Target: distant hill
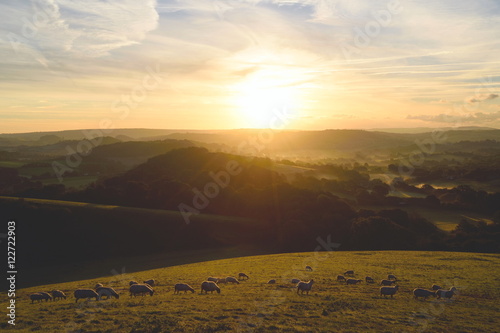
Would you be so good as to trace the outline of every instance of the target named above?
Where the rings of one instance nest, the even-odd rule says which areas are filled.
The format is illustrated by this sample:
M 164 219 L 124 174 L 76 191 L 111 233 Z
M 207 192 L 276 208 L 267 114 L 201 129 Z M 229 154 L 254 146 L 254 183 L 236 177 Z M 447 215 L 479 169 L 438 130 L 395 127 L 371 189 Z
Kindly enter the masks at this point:
M 428 133 L 436 130 L 437 129 L 448 131 L 456 130 L 461 131 L 465 131 L 474 130 L 472 131 L 481 130 L 496 130 L 496 128 L 489 127 L 469 126 L 465 126 L 461 127 L 446 127 L 434 128 L 426 127 L 404 128 L 375 128 L 367 130 L 369 131 L 374 131 L 392 133 L 416 134 L 421 133 Z

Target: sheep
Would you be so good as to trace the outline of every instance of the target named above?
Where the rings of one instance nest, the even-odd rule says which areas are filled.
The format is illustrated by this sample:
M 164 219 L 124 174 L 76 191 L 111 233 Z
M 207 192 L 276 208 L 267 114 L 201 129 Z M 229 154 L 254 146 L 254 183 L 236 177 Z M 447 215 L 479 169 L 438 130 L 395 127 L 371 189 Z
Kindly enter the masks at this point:
M 247 274 L 243 273 L 240 272 L 238 275 L 238 279 L 249 279 L 249 276 Z
M 129 282 L 129 286 L 131 286 L 135 284 L 138 284 L 138 282 L 133 280 Z
M 438 290 L 443 289 L 441 286 L 434 284 L 431 289 L 435 291 Z
M 291 280 L 292 285 L 293 284 L 296 284 L 300 282 L 302 280 L 298 279 L 295 278 Z
M 137 294 L 141 294 L 141 296 L 143 296 L 148 293 L 151 295 L 149 296 L 153 296 L 154 292 L 153 288 L 150 285 L 146 284 L 134 284 L 129 287 L 130 295 L 131 296 L 136 296 Z
M 305 291 L 307 295 L 311 289 L 314 282 L 314 280 L 312 279 L 308 282 L 300 281 L 297 285 L 297 294 L 299 294 L 299 291 L 303 294 Z
M 268 284 L 275 284 L 276 282 L 276 280 L 274 279 L 272 279 L 268 281 Z
M 39 294 L 40 294 L 44 297 L 46 301 L 51 300 L 51 301 L 53 300 L 51 295 L 49 293 L 45 292 L 39 292 Z
M 94 289 L 96 289 L 104 286 L 103 285 L 102 283 L 98 283 L 94 286 Z
M 54 301 L 58 299 L 64 299 L 62 298 L 66 299 L 67 296 L 65 295 L 63 291 L 57 290 L 53 290 L 51 293 Z
M 397 283 L 393 280 L 389 280 L 383 279 L 385 280 L 381 280 L 380 285 L 387 286 L 392 286 L 390 285 Z
M 157 285 L 157 283 L 154 279 L 150 279 L 150 280 L 145 281 L 142 283 L 150 285 L 151 287 L 155 287 L 153 286 Z
M 234 283 L 239 284 L 239 282 L 236 278 L 232 277 L 226 277 L 225 280 L 228 283 Z
M 181 283 L 177 283 L 179 284 L 175 284 L 174 289 L 174 295 L 175 293 L 179 294 L 181 290 L 182 292 L 183 290 L 186 294 L 188 292 L 186 291 L 191 291 L 193 294 L 195 291 L 192 287 L 187 284 Z
M 217 283 L 218 279 L 218 278 L 213 277 L 209 277 L 208 276 L 207 281 L 211 281 Z
M 354 276 L 354 271 L 353 270 L 349 270 L 343 273 L 345 274 L 343 275 Z
M 337 281 L 339 282 L 346 281 L 346 278 L 342 275 L 338 275 L 337 277 Z
M 201 294 L 202 292 L 202 295 L 204 290 L 207 295 L 208 293 L 209 290 L 212 294 L 214 290 L 215 291 L 220 294 L 220 289 L 218 285 L 215 282 L 211 281 L 204 281 L 201 285 Z
M 449 290 L 445 290 L 441 289 L 436 291 L 437 298 L 439 299 L 444 298 L 451 299 L 457 289 L 455 287 L 451 287 Z
M 436 291 L 433 291 L 420 288 L 417 288 L 413 290 L 414 297 L 417 299 L 419 298 L 417 297 L 422 297 L 425 299 L 430 296 L 436 296 Z
M 389 274 L 387 278 L 389 280 L 395 280 L 396 282 L 397 279 L 395 275 L 391 274 Z
M 106 296 L 106 299 L 109 299 L 110 297 L 114 297 L 117 299 L 119 299 L 119 295 L 118 294 L 113 288 L 107 287 L 100 287 L 96 289 L 96 291 L 101 299 L 102 299 L 103 296 Z
M 390 286 L 384 286 L 380 288 L 380 293 L 381 297 L 383 294 L 385 299 L 387 295 L 390 295 L 392 299 L 393 297 L 393 296 L 398 290 L 398 285 L 396 285 L 392 287 Z
M 95 298 L 97 302 L 100 298 L 96 291 L 92 289 L 78 289 L 74 291 L 74 296 L 76 299 L 75 303 L 77 303 L 79 299 L 88 298 L 86 299 Z
M 305 269 L 307 271 L 313 271 L 312 267 L 310 266 L 306 266 Z
M 363 280 L 355 279 L 347 279 L 346 282 L 347 285 L 355 284 L 363 282 L 361 281 Z
M 374 279 L 372 277 L 368 276 L 365 278 L 366 283 L 374 283 Z
M 33 305 L 34 301 L 38 301 L 41 302 L 43 300 L 47 301 L 46 302 L 50 299 L 53 299 L 49 296 L 48 298 L 46 293 L 34 293 L 30 295 L 31 302 Z

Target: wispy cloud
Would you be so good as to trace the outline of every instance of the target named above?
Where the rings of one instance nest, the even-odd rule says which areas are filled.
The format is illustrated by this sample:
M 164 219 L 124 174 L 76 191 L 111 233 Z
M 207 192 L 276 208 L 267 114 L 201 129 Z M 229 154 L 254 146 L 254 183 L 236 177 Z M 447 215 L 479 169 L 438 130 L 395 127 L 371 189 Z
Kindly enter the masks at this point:
M 467 98 L 467 102 L 470 103 L 478 103 L 487 100 L 491 100 L 496 98 L 500 95 L 491 93 L 492 94 L 482 94 L 475 96 Z

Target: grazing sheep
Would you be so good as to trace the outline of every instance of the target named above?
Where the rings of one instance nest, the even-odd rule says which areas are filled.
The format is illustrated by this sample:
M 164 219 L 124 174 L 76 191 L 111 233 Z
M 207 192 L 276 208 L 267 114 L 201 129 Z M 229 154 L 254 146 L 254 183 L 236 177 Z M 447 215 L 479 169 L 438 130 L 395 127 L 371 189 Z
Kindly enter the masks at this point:
M 129 282 L 129 286 L 131 286 L 135 284 L 139 284 L 138 283 L 137 281 L 133 281 L 133 280 Z
M 62 298 L 66 299 L 66 296 L 63 291 L 57 290 L 53 290 L 51 293 L 54 301 L 58 299 L 64 299 Z
M 292 285 L 293 284 L 296 284 L 300 282 L 302 280 L 299 279 L 295 279 L 295 278 L 291 280 Z
M 51 301 L 53 300 L 51 295 L 49 293 L 45 292 L 39 292 L 39 294 L 42 294 L 46 300 L 46 301 L 51 300 Z
M 96 291 L 92 289 L 78 289 L 74 291 L 74 296 L 76 299 L 75 303 L 79 301 L 78 300 L 82 298 L 82 299 L 87 298 L 85 299 L 95 298 L 97 302 L 100 298 Z
M 353 270 L 349 270 L 343 273 L 345 274 L 343 275 L 354 276 L 354 271 Z
M 139 294 L 142 296 L 149 293 L 151 297 L 152 295 L 153 297 L 154 292 L 153 288 L 150 285 L 146 284 L 133 284 L 135 285 L 131 285 L 129 289 L 130 293 L 130 296 L 136 296 Z
M 451 299 L 457 289 L 455 287 L 451 287 L 449 290 L 445 290 L 441 289 L 436 291 L 436 294 L 438 299 L 443 298 Z
M 35 302 L 33 301 L 37 301 L 41 302 L 43 300 L 48 301 L 48 300 L 53 298 L 49 297 L 51 296 L 47 297 L 48 294 L 44 293 L 35 293 L 30 295 L 31 303 Z
M 226 277 L 225 280 L 228 283 L 234 283 L 239 284 L 239 282 L 236 278 L 232 277 Z
M 417 299 L 419 298 L 417 297 L 422 297 L 425 299 L 430 296 L 436 296 L 436 291 L 433 291 L 420 288 L 417 288 L 413 290 L 414 297 Z
M 276 282 L 276 280 L 274 279 L 272 279 L 268 281 L 268 284 L 275 284 Z
M 96 289 L 104 286 L 103 285 L 102 283 L 98 283 L 94 286 L 94 289 Z
M 145 281 L 142 283 L 150 285 L 151 287 L 155 287 L 153 286 L 157 285 L 157 283 L 154 279 L 150 279 L 150 280 Z
M 396 286 L 384 286 L 380 288 L 380 293 L 381 297 L 383 294 L 385 299 L 387 295 L 390 295 L 392 299 L 393 297 L 393 296 L 398 290 L 398 285 L 394 285 Z
M 441 286 L 434 284 L 431 289 L 436 291 L 437 290 L 443 289 Z
M 382 279 L 380 285 L 387 286 L 392 286 L 390 285 L 397 283 L 393 280 L 388 280 L 384 279 L 383 281 Z
M 314 280 L 312 279 L 308 282 L 300 281 L 297 285 L 297 294 L 299 294 L 299 291 L 303 294 L 305 291 L 307 295 L 311 289 L 314 282 Z
M 312 267 L 310 266 L 306 266 L 305 269 L 307 271 L 313 271 Z
M 101 299 L 102 299 L 103 296 L 106 296 L 106 299 L 109 299 L 110 297 L 114 297 L 117 299 L 119 299 L 119 295 L 118 294 L 113 288 L 107 287 L 100 287 L 96 289 L 96 291 Z
M 346 281 L 346 278 L 342 275 L 338 275 L 337 277 L 337 281 L 339 282 Z
M 175 293 L 179 294 L 181 290 L 182 292 L 183 290 L 186 294 L 188 292 L 186 291 L 191 291 L 193 294 L 195 291 L 192 287 L 187 284 L 181 283 L 177 283 L 179 284 L 175 284 L 174 289 L 174 295 Z
M 220 289 L 218 285 L 215 282 L 211 281 L 204 281 L 201 285 L 201 292 L 202 294 L 204 290 L 207 295 L 208 293 L 209 290 L 212 294 L 214 290 L 215 291 L 220 294 Z
M 249 279 L 249 276 L 247 274 L 243 273 L 240 272 L 238 275 L 238 279 Z
M 356 284 L 363 282 L 361 281 L 363 280 L 355 279 L 347 279 L 346 282 L 347 285 Z
M 208 276 L 207 281 L 211 281 L 217 283 L 218 279 L 218 278 L 213 277 L 209 277 Z
M 389 280 L 395 280 L 396 282 L 397 279 L 395 275 L 391 274 L 389 274 L 387 278 Z
M 366 283 L 374 283 L 374 279 L 372 277 L 368 276 L 365 278 Z

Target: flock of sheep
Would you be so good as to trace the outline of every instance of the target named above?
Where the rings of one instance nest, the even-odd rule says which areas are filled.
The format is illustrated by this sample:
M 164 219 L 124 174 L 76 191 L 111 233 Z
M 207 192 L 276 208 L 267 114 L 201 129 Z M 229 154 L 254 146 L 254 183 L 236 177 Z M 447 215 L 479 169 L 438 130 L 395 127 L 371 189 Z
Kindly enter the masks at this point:
M 112 297 L 118 299 L 119 295 L 113 288 L 103 286 L 100 282 L 92 289 L 78 289 L 74 291 L 75 303 L 80 299 L 93 299 L 99 300 L 104 298 L 108 299 Z M 220 294 L 221 290 L 218 284 L 224 284 L 228 283 L 239 284 L 240 281 L 249 279 L 248 275 L 244 273 L 238 273 L 238 279 L 232 277 L 220 278 L 210 277 L 201 284 L 201 294 L 215 291 Z M 439 298 L 451 299 L 456 292 L 457 288 L 451 287 L 448 291 L 437 285 L 433 285 L 430 290 L 421 288 L 417 288 L 413 290 L 413 294 L 416 299 L 421 298 L 426 299 L 431 296 Z M 153 297 L 154 291 L 153 287 L 158 284 L 154 279 L 150 279 L 141 284 L 135 281 L 129 281 L 129 288 L 130 296 L 144 296 L 148 294 Z M 385 297 L 389 296 L 393 297 L 398 291 L 397 279 L 395 275 L 389 274 L 387 278 L 380 281 L 380 295 Z M 31 303 L 38 302 L 61 299 L 66 299 L 67 296 L 60 290 L 53 290 L 50 294 L 46 292 L 38 292 L 30 295 Z M 296 285 L 297 294 L 309 294 L 312 288 L 314 281 L 313 279 L 307 282 L 292 278 L 291 283 Z M 354 270 L 348 270 L 342 275 L 337 275 L 337 281 L 349 285 L 355 285 L 361 283 L 362 279 L 354 279 Z M 181 291 L 194 293 L 195 291 L 191 286 L 185 283 L 177 283 L 174 287 L 174 294 L 179 294 Z M 364 281 L 368 284 L 375 284 L 375 280 L 371 276 L 366 276 Z M 267 284 L 275 284 L 277 280 L 271 279 Z M 306 271 L 312 271 L 311 266 L 306 266 Z
M 427 299 L 427 297 L 433 296 L 438 298 L 445 298 L 450 299 L 455 293 L 457 289 L 455 287 L 451 287 L 448 291 L 439 286 L 434 284 L 431 288 L 432 290 L 425 289 L 421 288 L 417 288 L 413 290 L 413 294 L 416 299 L 420 297 Z M 400 287 L 396 284 L 398 280 L 395 275 L 389 274 L 387 278 L 380 281 L 380 296 L 385 296 L 383 297 L 391 296 L 391 299 L 397 292 Z M 360 279 L 348 278 L 344 277 L 347 276 L 354 277 L 354 270 L 348 270 L 342 275 L 337 275 L 337 282 L 344 282 L 348 285 L 357 284 L 363 281 Z M 368 284 L 374 284 L 375 280 L 371 276 L 366 276 L 364 281 Z

